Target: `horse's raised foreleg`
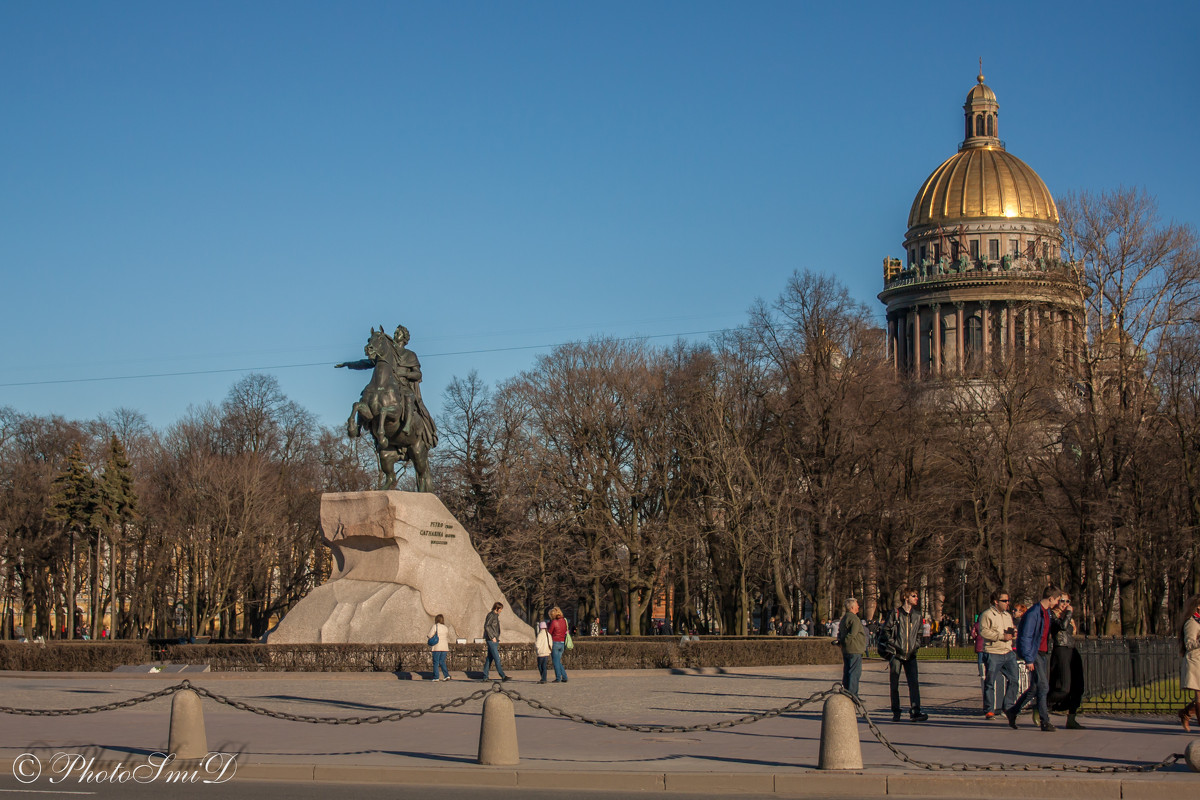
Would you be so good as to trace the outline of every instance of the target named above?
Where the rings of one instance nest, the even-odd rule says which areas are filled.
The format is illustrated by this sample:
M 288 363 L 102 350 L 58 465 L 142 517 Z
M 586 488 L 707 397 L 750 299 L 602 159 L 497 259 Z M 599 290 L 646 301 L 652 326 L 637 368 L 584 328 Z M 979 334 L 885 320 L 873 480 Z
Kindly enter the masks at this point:
M 354 404 L 347 422 L 347 431 L 350 438 L 355 438 L 361 435 L 364 421 L 371 421 L 374 417 L 368 405 L 360 400 Z
M 385 447 L 389 446 L 389 441 L 386 434 L 389 412 L 394 416 L 398 414 L 395 406 L 391 405 L 386 405 L 379 409 L 378 428 L 378 437 L 381 447 Z M 397 416 L 397 423 L 400 421 Z

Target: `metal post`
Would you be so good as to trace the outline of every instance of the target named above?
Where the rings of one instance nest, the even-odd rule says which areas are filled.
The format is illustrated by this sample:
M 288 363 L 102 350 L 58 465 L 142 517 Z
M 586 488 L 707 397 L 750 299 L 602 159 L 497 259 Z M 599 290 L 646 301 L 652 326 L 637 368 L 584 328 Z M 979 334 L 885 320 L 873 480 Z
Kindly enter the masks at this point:
M 957 564 L 959 568 L 960 588 L 960 610 L 959 639 L 958 643 L 960 648 L 966 640 L 966 632 L 968 629 L 966 621 L 965 588 L 966 590 L 968 559 L 964 557 L 959 557 Z

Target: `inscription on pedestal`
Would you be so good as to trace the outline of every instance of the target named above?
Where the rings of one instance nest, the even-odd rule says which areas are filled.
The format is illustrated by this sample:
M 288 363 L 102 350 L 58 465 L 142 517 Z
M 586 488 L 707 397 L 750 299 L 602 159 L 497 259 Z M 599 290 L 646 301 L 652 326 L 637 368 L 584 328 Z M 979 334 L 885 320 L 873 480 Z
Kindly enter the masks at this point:
M 448 544 L 448 540 L 455 539 L 457 534 L 451 532 L 455 525 L 434 521 L 428 522 L 429 528 L 419 530 L 419 535 L 423 537 L 428 537 L 428 540 L 431 545 L 444 545 Z

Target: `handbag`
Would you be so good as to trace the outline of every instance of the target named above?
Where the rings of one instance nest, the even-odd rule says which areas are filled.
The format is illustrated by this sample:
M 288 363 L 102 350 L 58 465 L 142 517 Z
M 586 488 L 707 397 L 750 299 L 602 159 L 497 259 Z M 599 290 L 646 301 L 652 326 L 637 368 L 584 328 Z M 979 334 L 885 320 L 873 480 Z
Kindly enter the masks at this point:
M 427 641 L 427 645 L 431 647 L 436 645 L 439 641 L 439 635 L 435 632 Z
M 566 635 L 565 642 L 565 646 L 567 650 L 573 649 L 573 640 L 568 630 Z

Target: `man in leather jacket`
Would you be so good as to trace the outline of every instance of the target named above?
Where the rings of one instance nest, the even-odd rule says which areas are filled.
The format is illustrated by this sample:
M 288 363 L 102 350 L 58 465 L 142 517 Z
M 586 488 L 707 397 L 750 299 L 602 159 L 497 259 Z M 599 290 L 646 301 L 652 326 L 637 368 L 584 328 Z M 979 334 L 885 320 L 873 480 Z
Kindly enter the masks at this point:
M 928 720 L 928 715 L 921 711 L 921 707 L 916 656 L 922 641 L 922 618 L 919 608 L 919 594 L 916 589 L 906 588 L 901 592 L 902 606 L 888 613 L 880 632 L 878 648 L 880 656 L 889 660 L 890 698 L 894 721 L 898 722 L 901 718 L 899 691 L 899 678 L 901 670 L 905 673 L 910 699 L 910 720 L 917 722 Z
M 493 605 L 491 612 L 485 617 L 484 634 L 487 650 L 487 655 L 485 660 L 483 680 L 488 681 L 491 666 L 494 662 L 501 681 L 507 681 L 511 678 L 505 674 L 501 666 L 498 646 L 500 635 L 499 613 L 503 608 L 503 603 L 497 602 Z

